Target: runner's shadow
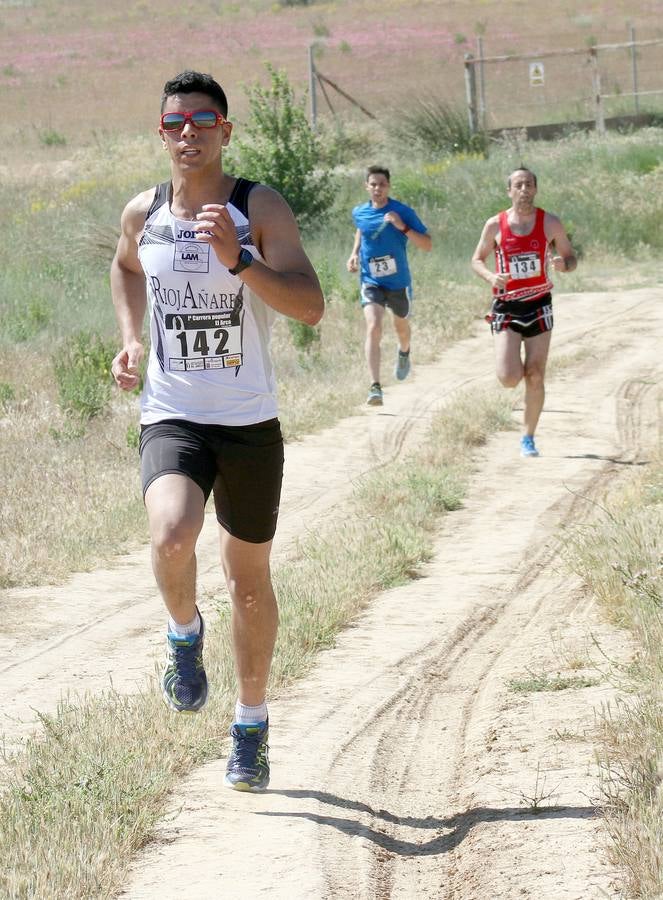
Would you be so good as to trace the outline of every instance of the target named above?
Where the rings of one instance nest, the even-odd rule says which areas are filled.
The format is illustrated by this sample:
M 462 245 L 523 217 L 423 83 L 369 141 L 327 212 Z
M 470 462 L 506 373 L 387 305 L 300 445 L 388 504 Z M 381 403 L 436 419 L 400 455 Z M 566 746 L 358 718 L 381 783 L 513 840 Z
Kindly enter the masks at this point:
M 447 818 L 398 816 L 383 809 L 376 810 L 366 803 L 344 799 L 324 792 L 301 790 L 267 791 L 296 799 L 313 799 L 332 806 L 367 814 L 373 819 L 401 827 L 432 830 L 439 832 L 435 837 L 422 843 L 400 839 L 389 833 L 381 831 L 358 820 L 305 812 L 276 812 L 272 811 L 256 812 L 257 815 L 306 819 L 318 825 L 333 827 L 349 836 L 362 836 L 388 852 L 402 856 L 429 856 L 450 852 L 460 845 L 475 825 L 487 822 L 544 820 L 568 818 L 573 819 L 587 819 L 598 815 L 594 807 L 550 806 L 535 810 L 519 807 L 492 808 L 488 807 L 477 807 Z

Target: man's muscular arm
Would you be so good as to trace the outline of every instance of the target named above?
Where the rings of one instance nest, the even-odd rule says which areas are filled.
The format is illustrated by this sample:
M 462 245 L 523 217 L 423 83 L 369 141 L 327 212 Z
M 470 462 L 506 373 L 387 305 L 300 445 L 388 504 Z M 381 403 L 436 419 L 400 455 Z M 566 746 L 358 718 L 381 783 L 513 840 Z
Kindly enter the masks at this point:
M 122 348 L 112 361 L 111 370 L 118 387 L 128 391 L 137 387 L 140 381 L 139 366 L 144 354 L 142 339 L 142 330 L 147 300 L 144 273 L 138 257 L 138 240 L 145 223 L 145 217 L 152 200 L 153 190 L 142 193 L 130 201 L 123 212 L 121 222 L 121 233 L 111 268 L 110 278 L 112 298 L 121 335 Z
M 544 223 L 544 228 L 549 244 L 554 245 L 555 253 L 552 258 L 552 263 L 555 270 L 562 272 L 572 272 L 577 266 L 577 258 L 563 226 L 559 218 L 547 212 Z
M 478 245 L 475 250 L 471 261 L 471 265 L 475 273 L 493 287 L 500 289 L 504 289 L 509 278 L 508 273 L 497 273 L 489 269 L 485 261 L 494 250 L 499 229 L 499 221 L 497 217 L 493 217 L 485 223 Z

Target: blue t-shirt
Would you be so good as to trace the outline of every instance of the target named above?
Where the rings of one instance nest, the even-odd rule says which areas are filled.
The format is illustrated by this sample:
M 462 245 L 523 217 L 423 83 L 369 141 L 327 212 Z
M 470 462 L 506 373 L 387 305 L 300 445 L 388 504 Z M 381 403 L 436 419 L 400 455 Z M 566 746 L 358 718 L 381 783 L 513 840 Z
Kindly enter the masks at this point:
M 411 207 L 390 198 L 384 207 L 374 208 L 370 201 L 355 207 L 352 212 L 353 221 L 362 234 L 359 254 L 360 262 L 360 282 L 385 288 L 389 290 L 397 290 L 411 287 L 411 278 L 407 258 L 407 237 L 398 229 L 391 224 L 383 222 L 385 214 L 390 211 L 398 213 L 405 225 L 412 229 L 421 233 L 427 233 L 427 229 Z

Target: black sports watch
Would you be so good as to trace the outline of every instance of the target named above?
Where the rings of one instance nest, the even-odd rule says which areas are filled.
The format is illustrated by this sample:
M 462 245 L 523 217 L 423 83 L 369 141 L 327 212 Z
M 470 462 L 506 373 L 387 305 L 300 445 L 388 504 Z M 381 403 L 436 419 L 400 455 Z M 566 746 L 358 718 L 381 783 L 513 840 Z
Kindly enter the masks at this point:
M 237 275 L 250 266 L 254 262 L 254 257 L 248 249 L 242 248 L 239 255 L 238 261 L 234 267 L 229 269 L 228 270 L 231 275 Z

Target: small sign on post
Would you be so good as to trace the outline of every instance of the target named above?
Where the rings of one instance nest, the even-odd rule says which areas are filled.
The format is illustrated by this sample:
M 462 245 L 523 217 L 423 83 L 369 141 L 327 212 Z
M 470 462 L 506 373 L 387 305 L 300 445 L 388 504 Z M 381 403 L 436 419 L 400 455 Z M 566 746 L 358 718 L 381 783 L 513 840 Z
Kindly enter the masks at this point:
M 530 62 L 529 67 L 529 77 L 530 87 L 544 86 L 544 62 L 536 61 L 534 62 Z

